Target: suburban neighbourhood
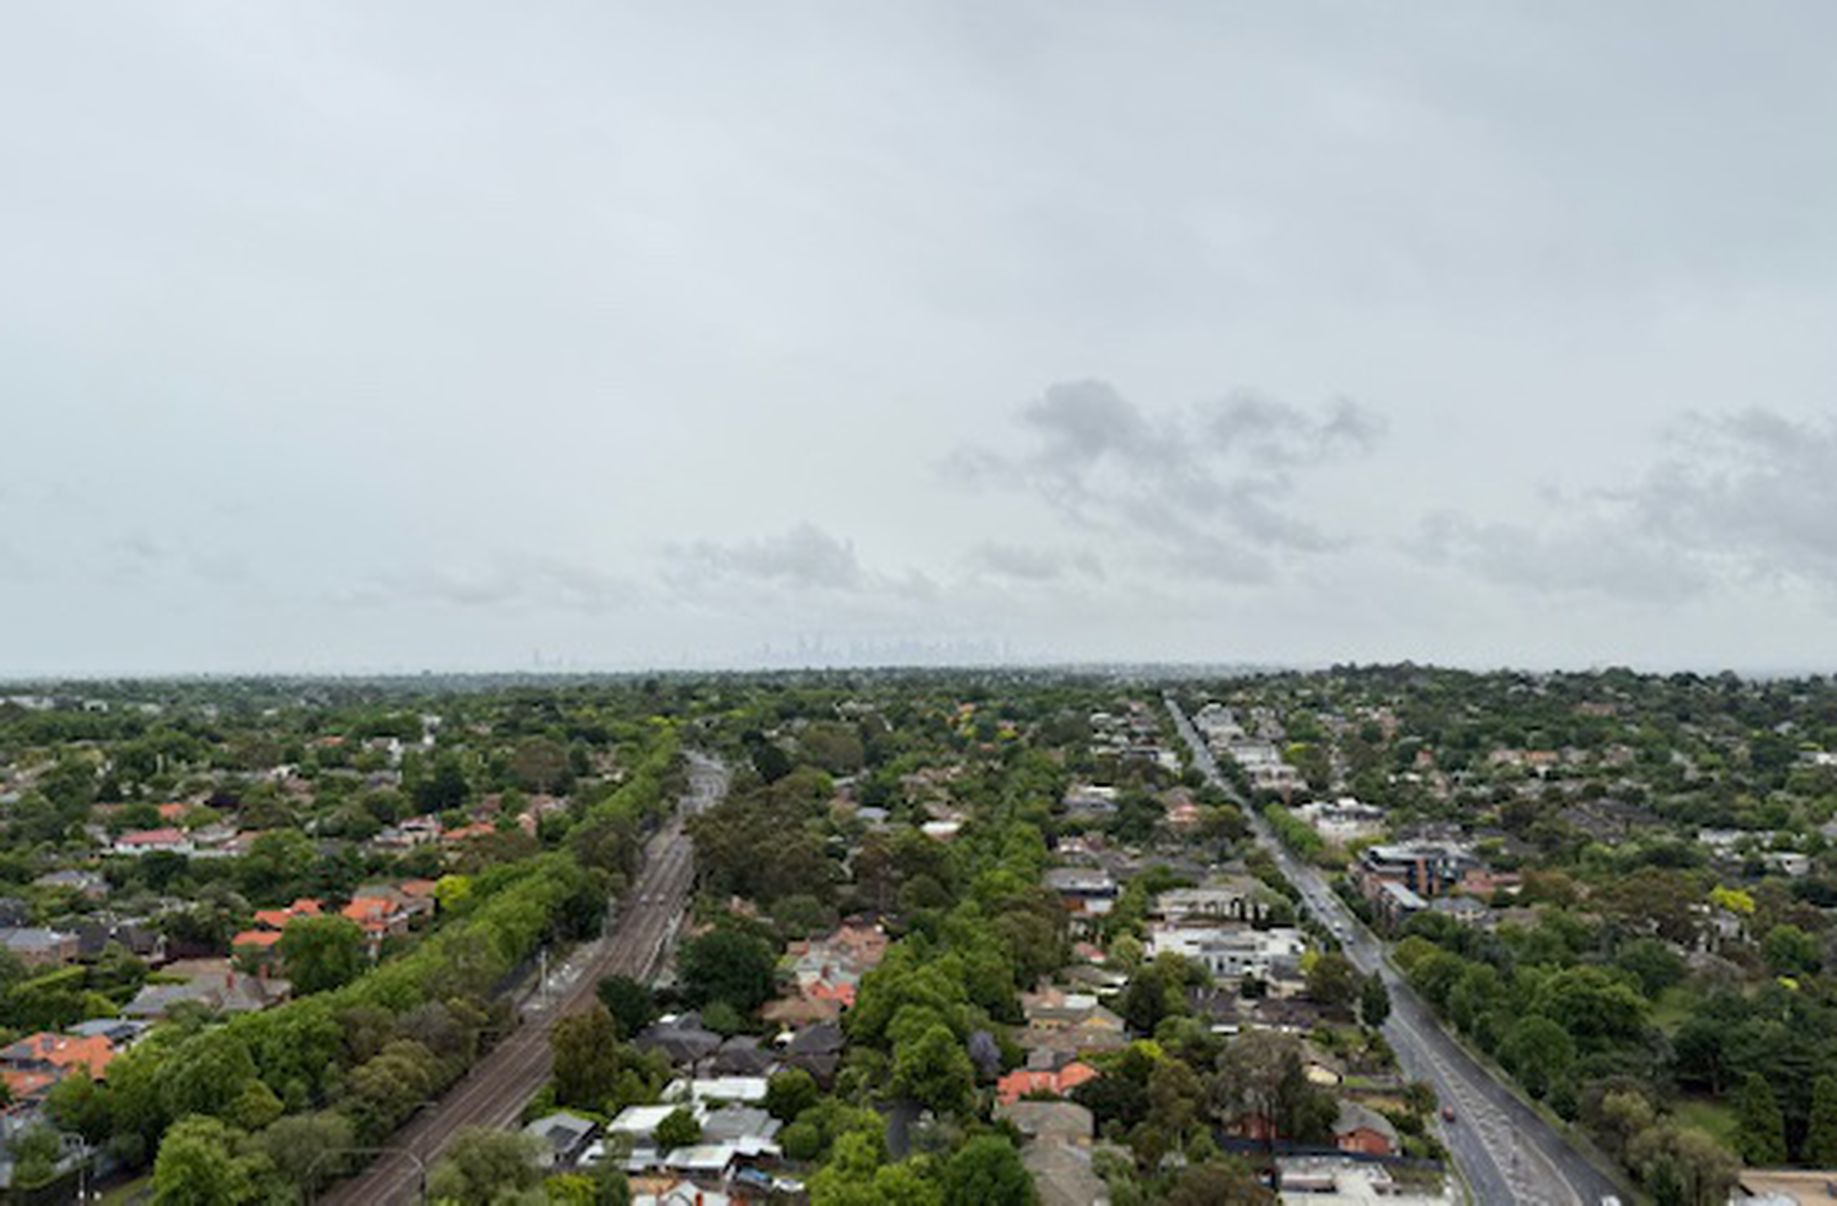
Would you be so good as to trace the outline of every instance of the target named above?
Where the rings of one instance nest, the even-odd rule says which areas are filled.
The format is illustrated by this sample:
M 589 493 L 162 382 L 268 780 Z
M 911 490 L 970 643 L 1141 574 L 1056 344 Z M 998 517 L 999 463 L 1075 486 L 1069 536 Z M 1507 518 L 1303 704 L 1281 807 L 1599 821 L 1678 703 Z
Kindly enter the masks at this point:
M 1837 796 L 1837 689 L 1822 681 L 1479 675 L 1389 667 L 1205 682 L 1096 676 L 848 675 L 438 688 L 261 683 L 16 690 L 0 702 L 0 1009 L 5 1183 L 14 1194 L 94 1184 L 152 1202 L 341 1200 L 341 1181 L 405 1201 L 1216 1202 L 1449 1203 L 1490 1199 L 1756 1202 L 1837 1165 L 1837 1012 L 1830 1008 Z M 1515 1139 L 1489 1122 L 1496 1110 L 1526 1110 Z M 412 1159 L 389 1153 L 401 1127 L 420 1137 Z

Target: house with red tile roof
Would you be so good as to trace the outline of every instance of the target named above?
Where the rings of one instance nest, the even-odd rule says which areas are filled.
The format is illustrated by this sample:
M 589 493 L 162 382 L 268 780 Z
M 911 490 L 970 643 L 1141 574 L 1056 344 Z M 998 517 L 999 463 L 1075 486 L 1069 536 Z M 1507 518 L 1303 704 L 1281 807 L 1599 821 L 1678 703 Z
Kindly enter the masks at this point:
M 1394 1127 L 1385 1117 L 1373 1110 L 1357 1103 L 1342 1101 L 1334 1127 L 1336 1147 L 1343 1151 L 1383 1157 L 1395 1155 L 1399 1149 L 1398 1135 Z
M 493 835 L 498 831 L 492 823 L 480 821 L 446 831 L 440 839 L 443 843 L 452 844 Z
M 1055 1071 L 1024 1069 L 1018 1069 L 997 1080 L 996 1090 L 998 1101 L 1004 1105 L 1011 1105 L 1029 1095 L 1047 1094 L 1063 1097 L 1079 1085 L 1097 1078 L 1099 1073 L 1090 1065 L 1077 1060 Z
M 112 848 L 113 853 L 139 857 L 148 853 L 161 852 L 189 855 L 194 852 L 194 846 L 188 834 L 179 828 L 165 827 L 156 829 L 126 832 L 116 839 Z
M 66 1076 L 79 1071 L 95 1080 L 103 1080 L 116 1053 L 109 1039 L 99 1036 L 84 1037 L 44 1032 L 30 1035 L 0 1049 L 0 1079 L 4 1080 L 15 1105 L 34 1103 Z
M 253 916 L 258 927 L 275 930 L 282 930 L 289 922 L 297 917 L 311 917 L 321 915 L 323 906 L 319 900 L 311 898 L 297 898 L 288 906 L 278 909 L 257 910 Z
M 101 1036 L 84 1037 L 45 1032 L 39 1032 L 25 1037 L 0 1049 L 0 1066 L 41 1067 L 63 1074 L 80 1068 L 95 1080 L 105 1079 L 106 1068 L 116 1055 L 112 1042 Z
M 59 1077 L 49 1071 L 24 1069 L 9 1067 L 0 1067 L 0 1080 L 6 1085 L 12 1105 L 7 1109 L 35 1108 L 49 1091 L 58 1081 Z
M 407 892 L 404 886 L 381 884 L 362 887 L 347 905 L 340 910 L 340 914 L 359 925 L 369 939 L 372 955 L 377 954 L 384 939 L 406 934 L 418 918 L 431 916 L 436 906 L 431 896 Z M 409 881 L 424 885 L 430 881 Z

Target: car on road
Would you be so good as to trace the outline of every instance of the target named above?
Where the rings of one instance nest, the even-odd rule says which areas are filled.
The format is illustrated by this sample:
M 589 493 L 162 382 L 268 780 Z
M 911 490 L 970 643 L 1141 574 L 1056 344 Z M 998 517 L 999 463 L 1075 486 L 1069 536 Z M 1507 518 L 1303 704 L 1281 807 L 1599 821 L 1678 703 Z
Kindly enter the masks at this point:
M 1455 1121 L 1456 1116 L 1452 1106 L 1443 1106 L 1441 1112 L 1442 1118 L 1447 1122 L 1451 1122 Z

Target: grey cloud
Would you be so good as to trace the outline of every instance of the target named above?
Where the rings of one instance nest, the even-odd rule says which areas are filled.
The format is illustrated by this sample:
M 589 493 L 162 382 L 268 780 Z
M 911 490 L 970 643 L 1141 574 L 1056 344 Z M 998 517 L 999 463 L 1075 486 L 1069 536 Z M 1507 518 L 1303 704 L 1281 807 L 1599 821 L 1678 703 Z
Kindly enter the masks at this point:
M 1811 420 L 1795 420 L 1761 408 L 1751 408 L 1733 415 L 1694 418 L 1677 437 L 1679 452 L 1655 467 L 1629 496 L 1638 524 L 1664 542 L 1695 555 L 1725 558 L 1763 577 L 1802 578 L 1837 587 L 1837 418 L 1827 414 Z
M 486 565 L 469 567 L 425 566 L 392 569 L 377 574 L 338 595 L 335 601 L 349 605 L 373 606 L 434 604 L 462 609 L 498 609 L 522 612 L 569 611 L 596 613 L 620 609 L 639 599 L 641 592 L 629 579 L 594 567 L 546 555 L 519 552 L 501 554 Z
M 1201 533 L 1192 533 L 1182 540 L 1176 555 L 1168 558 L 1167 568 L 1175 573 L 1221 585 L 1248 586 L 1265 584 L 1275 578 L 1275 567 L 1269 557 L 1236 544 Z
M 1289 467 L 1319 463 L 1342 453 L 1355 454 L 1373 451 L 1386 430 L 1382 417 L 1346 398 L 1337 399 L 1319 419 L 1291 405 L 1243 391 L 1203 409 L 1202 429 L 1222 451 L 1242 450 L 1253 464 L 1274 467 Z
M 741 657 L 779 630 L 995 636 L 1068 656 L 1229 654 L 1231 647 L 1427 658 L 1497 653 L 1586 664 L 1603 651 L 1752 662 L 1775 650 L 1837 666 L 1837 628 L 1816 582 L 1837 582 L 1829 431 L 1806 399 L 1834 405 L 1837 158 L 1823 152 L 1837 116 L 1836 6 L 1791 0 L 1729 20 L 1719 6 L 1663 3 L 1387 7 L 1373 20 L 1322 20 L 1322 5 L 983 5 L 819 5 L 798 22 L 769 6 L 546 4 L 539 23 L 500 5 L 413 0 L 235 7 L 12 4 L 0 16 L 0 101 L 36 120 L 5 123 L 0 344 L 7 395 L 0 488 L 0 668 L 248 668 L 299 656 L 326 670 L 395 660 L 520 666 L 534 642 L 606 661 Z M 1577 625 L 1566 595 L 1700 596 L 1697 606 Z M 978 540 L 1101 557 L 1102 585 L 1065 562 L 971 553 Z M 1752 401 L 1772 412 L 1699 421 L 1666 447 L 1640 449 L 1636 434 Z M 1435 573 L 1395 551 L 1421 514 L 1459 512 L 1417 541 Z M 927 481 L 921 467 L 963 444 L 950 469 L 977 497 Z M 129 529 L 155 538 L 159 557 L 115 547 Z M 1542 503 L 1534 482 L 1554 473 L 1572 495 Z M 126 589 L 108 580 L 116 564 L 146 568 Z M 548 566 L 494 555 L 534 544 Z
M 983 543 L 972 550 L 969 558 L 972 570 L 990 577 L 1040 583 L 1061 581 L 1073 575 L 1100 580 L 1105 576 L 1101 563 L 1090 553 L 1071 553 L 1052 549 L 1001 543 Z
M 1455 567 L 1501 586 L 1544 593 L 1595 593 L 1642 603 L 1661 603 L 1700 593 L 1711 581 L 1701 568 L 1642 538 L 1639 532 L 1607 518 L 1572 522 L 1550 533 L 1519 524 L 1499 522 L 1476 522 L 1451 512 L 1439 512 L 1426 518 L 1408 549 L 1420 562 Z
M 158 541 L 142 532 L 133 532 L 115 541 L 105 552 L 102 571 L 107 580 L 119 583 L 136 581 L 166 566 L 171 552 Z
M 108 581 L 135 582 L 158 574 L 171 578 L 188 578 L 208 586 L 227 586 L 249 582 L 252 572 L 248 557 L 235 549 L 191 536 L 163 539 L 156 538 L 143 531 L 133 531 L 115 541 L 105 552 L 101 571 Z
M 679 586 L 690 587 L 721 579 L 740 579 L 791 587 L 850 593 L 863 589 L 869 582 L 852 545 L 811 524 L 803 523 L 780 536 L 731 544 L 702 541 L 666 547 L 666 576 Z
M 1548 591 L 1591 591 L 1635 601 L 1664 602 L 1747 579 L 1803 583 L 1837 591 L 1837 420 L 1828 415 L 1802 421 L 1757 407 L 1733 414 L 1695 417 L 1668 433 L 1671 451 L 1627 485 L 1575 497 L 1545 496 L 1545 521 L 1537 525 L 1479 522 L 1444 512 L 1426 518 L 1410 551 L 1425 561 L 1460 566 L 1496 583 Z
M 253 569 L 248 558 L 234 551 L 220 550 L 195 552 L 186 558 L 185 565 L 188 571 L 202 581 L 221 586 L 237 585 L 251 581 Z
M 1183 571 L 1237 581 L 1268 579 L 1279 554 L 1318 553 L 1343 546 L 1344 540 L 1298 513 L 1295 503 L 1297 475 L 1334 459 L 1370 452 L 1385 429 L 1381 418 L 1343 398 L 1317 414 L 1245 391 L 1180 413 L 1152 416 L 1102 380 L 1054 384 L 1019 414 L 1026 445 L 1016 452 L 961 448 L 945 463 L 945 473 L 973 487 L 1018 490 L 1035 495 L 1071 523 L 1144 542 L 1163 559 L 1182 563 Z
M 1179 454 L 1171 431 L 1157 430 L 1142 412 L 1118 393 L 1109 383 L 1097 380 L 1050 385 L 1039 399 L 1022 410 L 1022 423 L 1040 435 L 1045 445 L 1033 457 L 1040 468 L 1074 476 L 1106 457 L 1142 467 Z

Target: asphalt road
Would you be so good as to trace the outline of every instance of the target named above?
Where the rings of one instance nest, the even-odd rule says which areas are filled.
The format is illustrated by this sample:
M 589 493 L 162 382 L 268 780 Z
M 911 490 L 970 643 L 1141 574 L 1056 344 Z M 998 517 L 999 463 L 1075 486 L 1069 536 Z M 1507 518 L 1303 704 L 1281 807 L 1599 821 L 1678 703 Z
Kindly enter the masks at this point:
M 365 1171 L 323 1195 L 321 1201 L 339 1206 L 390 1206 L 422 1200 L 424 1171 L 432 1167 L 458 1132 L 469 1127 L 510 1127 L 551 1074 L 550 1031 L 557 1019 L 590 1004 L 599 978 L 616 973 L 641 978 L 651 976 L 662 962 L 682 916 L 693 880 L 692 845 L 683 828 L 685 818 L 718 801 L 727 789 L 727 771 L 718 762 L 690 752 L 690 787 L 671 822 L 648 842 L 643 867 L 604 937 L 576 951 L 568 962 L 550 971 L 549 989 L 524 1004 L 520 1026 L 480 1060 L 448 1093 L 396 1132 L 386 1149 Z
M 1617 1192 L 1616 1186 L 1549 1125 L 1453 1040 L 1410 986 L 1384 960 L 1384 946 L 1334 894 L 1319 870 L 1291 857 L 1262 817 L 1246 805 L 1244 810 L 1257 841 L 1269 850 L 1282 873 L 1301 893 L 1310 911 L 1339 939 L 1347 956 L 1363 974 L 1377 969 L 1390 991 L 1393 1010 L 1383 1030 L 1407 1076 L 1429 1082 L 1443 1105 L 1453 1108 L 1456 1121 L 1439 1124 L 1439 1132 L 1477 1201 L 1485 1205 L 1508 1202 L 1562 1206 L 1593 1206 Z M 1234 799 L 1240 799 L 1232 784 L 1221 776 L 1207 745 L 1171 697 L 1167 706 L 1202 772 Z

